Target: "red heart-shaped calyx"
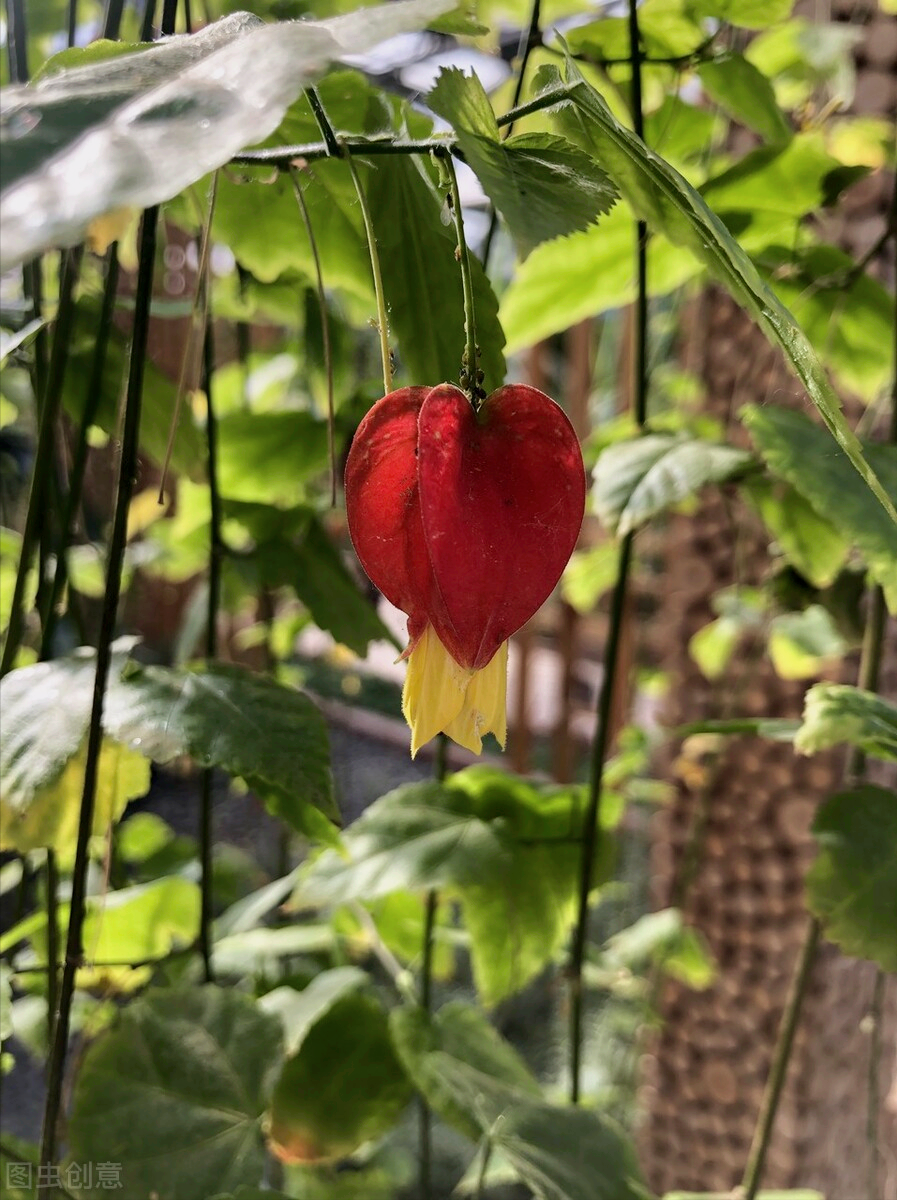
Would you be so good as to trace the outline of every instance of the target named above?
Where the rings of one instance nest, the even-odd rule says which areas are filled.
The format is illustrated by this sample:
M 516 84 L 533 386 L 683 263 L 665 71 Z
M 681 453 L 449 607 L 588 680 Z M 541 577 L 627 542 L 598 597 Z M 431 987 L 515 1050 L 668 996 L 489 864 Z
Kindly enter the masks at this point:
M 578 439 L 566 415 L 546 394 L 526 385 L 508 385 L 491 394 L 476 412 L 460 389 L 444 383 L 431 389 L 412 386 L 389 394 L 375 404 L 358 429 L 348 457 L 345 484 L 349 530 L 358 556 L 369 577 L 390 601 L 409 615 L 409 638 L 412 648 L 429 622 L 451 656 L 464 668 L 479 669 L 487 664 L 501 645 L 537 611 L 555 586 L 574 547 L 584 515 L 585 475 Z

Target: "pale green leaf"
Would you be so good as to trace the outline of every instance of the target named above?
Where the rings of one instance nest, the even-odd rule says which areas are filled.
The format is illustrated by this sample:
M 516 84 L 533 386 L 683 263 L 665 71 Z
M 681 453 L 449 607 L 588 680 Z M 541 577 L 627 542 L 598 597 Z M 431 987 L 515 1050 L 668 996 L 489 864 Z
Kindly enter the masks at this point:
M 794 0 L 695 0 L 693 11 L 702 15 L 712 17 L 743 28 L 754 29 L 764 29 L 769 25 L 785 20 L 789 16 L 794 5 Z
M 442 68 L 433 87 L 427 94 L 426 104 L 433 112 L 441 116 L 455 128 L 497 142 L 500 137 L 499 129 L 491 103 L 479 78 L 474 74 L 468 75 L 456 68 Z
M 774 90 L 766 76 L 742 55 L 733 51 L 726 51 L 721 55 L 699 64 L 697 72 L 702 84 L 710 99 L 721 105 L 731 117 L 758 133 L 766 142 L 779 143 L 791 140 L 792 130 L 776 101 Z
M 49 246 L 69 246 L 82 239 L 91 220 L 117 207 L 146 207 L 168 199 L 230 159 L 238 151 L 265 138 L 277 127 L 289 104 L 334 61 L 347 54 L 363 52 L 388 37 L 421 28 L 453 7 L 453 0 L 401 0 L 323 21 L 280 22 L 267 26 L 246 13 L 227 17 L 193 34 L 165 39 L 162 44 L 97 63 L 63 69 L 30 85 L 7 89 L 4 132 L 4 187 L 2 195 L 2 268 L 4 272 Z
M 684 436 L 664 434 L 649 434 L 633 440 L 608 446 L 600 456 L 594 471 L 593 497 L 597 514 L 605 526 L 612 532 L 622 536 L 630 532 L 658 513 L 691 496 L 707 484 L 723 482 L 744 471 L 751 463 L 751 455 L 734 448 Z
M 807 499 L 796 489 L 785 482 L 755 477 L 746 482 L 745 491 L 786 557 L 810 583 L 819 588 L 827 587 L 833 582 L 846 559 L 849 548 L 848 542 L 832 523 L 820 515 Z
M 176 990 L 153 990 L 122 1012 L 115 1027 L 98 1038 L 86 1051 L 77 1076 L 67 1136 L 72 1161 L 120 1163 L 120 1200 L 145 1200 L 152 1192 L 171 1200 L 191 1200 L 259 1181 L 265 1160 L 260 1134 L 260 1119 L 282 1057 L 280 1023 L 236 990 L 207 986 Z
M 803 723 L 795 739 L 795 748 L 802 754 L 812 754 L 845 742 L 877 758 L 897 760 L 897 706 L 875 693 L 847 685 L 820 682 L 808 690 L 804 701 Z
M 807 875 L 806 882 L 808 905 L 820 920 L 826 936 L 840 946 L 844 953 L 874 960 L 886 971 L 897 971 L 897 922 L 893 919 L 897 908 L 897 792 L 867 784 L 830 798 L 819 811 L 813 824 L 813 833 L 819 845 L 819 852 Z

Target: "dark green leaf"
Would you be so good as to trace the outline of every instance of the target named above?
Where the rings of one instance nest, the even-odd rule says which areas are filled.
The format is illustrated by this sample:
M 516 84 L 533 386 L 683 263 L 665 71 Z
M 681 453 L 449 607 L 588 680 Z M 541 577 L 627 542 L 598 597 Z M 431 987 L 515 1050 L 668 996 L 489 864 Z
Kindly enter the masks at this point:
M 792 136 L 791 127 L 777 103 L 774 91 L 767 77 L 742 55 L 733 51 L 728 52 L 698 65 L 698 74 L 709 97 L 724 108 L 731 117 L 756 132 L 768 142 L 779 143 L 790 140 Z
M 809 689 L 805 698 L 803 723 L 795 739 L 795 748 L 802 754 L 812 754 L 839 744 L 847 743 L 874 757 L 897 761 L 897 706 L 875 693 L 851 686 L 831 683 L 819 683 Z
M 757 1193 L 757 1200 L 825 1200 L 823 1194 L 814 1190 L 805 1189 L 787 1190 L 762 1190 Z M 663 1200 L 731 1200 L 731 1192 L 720 1193 L 698 1192 L 685 1192 L 677 1191 L 664 1194 Z
M 202 766 L 218 766 L 263 791 L 272 790 L 337 816 L 332 795 L 327 728 L 322 715 L 306 695 L 236 665 L 214 664 L 196 671 L 151 667 L 137 669 L 109 687 L 105 716 L 107 732 L 160 763 L 186 754 Z
M 884 587 L 889 607 L 897 611 L 897 541 L 893 524 L 855 475 L 845 454 L 831 445 L 823 430 L 803 413 L 770 406 L 762 407 L 745 408 L 742 417 L 771 471 L 791 484 L 808 500 L 812 507 L 865 555 L 871 574 Z M 897 495 L 894 477 L 897 472 L 897 451 L 888 447 L 866 447 L 866 453 L 890 494 Z
M 114 1030 L 101 1035 L 88 1049 L 78 1073 L 68 1134 L 72 1161 L 119 1163 L 120 1200 L 143 1200 L 153 1192 L 170 1200 L 190 1200 L 258 1181 L 265 1167 L 259 1121 L 282 1056 L 280 1022 L 260 1012 L 250 999 L 231 989 L 195 986 L 185 990 L 153 990 L 123 1011 Z M 97 1184 L 90 1196 L 107 1195 Z
M 4 186 L 2 200 L 2 270 L 7 270 L 48 246 L 71 245 L 81 240 L 91 220 L 117 207 L 144 207 L 167 200 L 250 144 L 259 142 L 276 128 L 289 104 L 340 56 L 363 51 L 396 34 L 421 28 L 453 7 L 453 0 L 401 0 L 321 22 L 307 21 L 265 25 L 246 13 L 229 16 L 193 35 L 170 38 L 158 46 L 80 67 L 64 69 L 32 85 L 8 89 L 4 114 Z
M 464 323 L 461 277 L 455 256 L 456 238 L 441 221 L 442 200 L 425 168 L 405 155 L 391 158 L 387 168 L 375 165 L 370 174 L 367 189 L 379 250 L 391 328 L 398 337 L 400 352 L 409 381 L 418 384 L 457 380 L 459 376 L 464 346 Z M 506 370 L 502 348 L 506 340 L 497 316 L 497 300 L 479 262 L 472 258 L 477 335 L 487 392 L 503 384 Z
M 449 787 L 431 783 L 406 785 L 377 800 L 347 831 L 344 838 L 349 860 L 328 851 L 313 864 L 298 889 L 302 903 L 339 904 L 355 899 L 367 900 L 395 892 L 445 888 L 458 896 L 464 908 L 477 986 L 485 1002 L 491 1004 L 522 987 L 562 948 L 574 915 L 579 845 L 571 832 L 577 829 L 583 802 L 581 790 L 538 787 L 490 768 L 474 767 L 454 775 Z M 603 879 L 608 866 L 609 843 L 603 838 L 597 879 Z
M 273 1093 L 268 1131 L 269 1142 L 275 1154 L 286 1163 L 308 1164 L 347 1157 L 365 1142 L 381 1137 L 395 1123 L 411 1097 L 411 1085 L 393 1047 L 386 1013 L 378 1000 L 365 992 L 349 992 L 327 1007 L 310 1024 L 297 1052 L 286 1061 Z
M 274 989 L 260 998 L 259 1007 L 264 1011 L 279 1017 L 284 1027 L 287 1054 L 293 1054 L 298 1050 L 312 1026 L 349 992 L 356 990 L 367 983 L 369 977 L 359 968 L 349 966 L 336 968 L 323 972 L 317 976 L 301 991 L 289 986 L 282 986 Z
M 470 1137 L 486 1140 L 540 1200 L 644 1200 L 645 1192 L 639 1181 L 634 1151 L 615 1127 L 588 1109 L 555 1107 L 542 1100 L 530 1075 L 524 1074 L 511 1049 L 483 1029 L 482 1017 L 461 1004 L 445 1006 L 432 1020 L 418 1010 L 396 1010 L 392 1017 L 393 1032 L 405 1065 L 431 1104 Z
M 732 447 L 678 435 L 648 434 L 632 441 L 614 444 L 603 451 L 595 467 L 593 496 L 597 514 L 608 529 L 621 536 L 633 530 L 655 515 L 694 494 L 707 484 L 724 482 L 746 469 L 752 460 L 749 454 Z
M 825 934 L 847 954 L 872 959 L 887 971 L 897 970 L 897 924 L 893 918 L 897 908 L 897 792 L 868 784 L 830 798 L 819 811 L 813 826 L 813 832 L 819 845 L 819 852 L 807 875 L 806 884 L 809 907 L 821 920 Z
M 784 306 L 761 279 L 756 268 L 697 192 L 667 163 L 647 149 L 641 141 L 615 118 L 600 95 L 584 80 L 573 62 L 568 60 L 566 87 L 555 68 L 543 67 L 538 76 L 540 87 L 558 91 L 560 103 L 559 116 L 567 135 L 593 149 L 625 197 L 642 218 L 673 241 L 688 246 L 756 320 L 772 343 L 779 346 L 821 413 L 828 428 L 862 478 L 880 502 L 891 523 L 897 528 L 897 513 L 893 501 L 865 459 L 861 445 L 844 417 L 839 399 L 828 380 L 819 358 Z

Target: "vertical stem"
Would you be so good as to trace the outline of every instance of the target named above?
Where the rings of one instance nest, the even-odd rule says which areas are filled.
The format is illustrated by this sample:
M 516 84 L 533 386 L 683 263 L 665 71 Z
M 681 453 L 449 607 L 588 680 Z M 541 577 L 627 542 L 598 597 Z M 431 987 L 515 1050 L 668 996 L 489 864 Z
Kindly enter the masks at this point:
M 116 620 L 127 531 L 127 519 L 136 473 L 143 380 L 152 291 L 158 207 L 145 211 L 140 231 L 140 253 L 117 495 L 107 562 L 106 581 L 97 651 L 96 670 L 87 745 L 83 788 L 72 882 L 70 915 L 55 1031 L 48 1064 L 48 1083 L 39 1161 L 46 1165 L 56 1162 L 57 1135 L 76 973 L 83 951 L 83 930 L 89 843 L 92 830 L 101 743 L 104 700 Z
M 451 154 L 443 151 L 442 157 L 450 180 L 450 191 L 449 198 L 458 241 L 458 252 L 462 283 L 465 324 L 465 338 L 466 344 L 461 375 L 461 385 L 474 407 L 478 409 L 480 401 L 487 393 L 480 387 L 481 374 L 478 368 L 478 354 L 473 286 L 469 252 L 464 231 L 463 215 L 457 178 Z
M 420 977 L 420 1005 L 428 1015 L 432 1009 L 432 966 L 435 924 L 438 908 L 438 892 L 432 889 L 426 894 L 421 968 Z M 432 1193 L 432 1123 L 430 1110 L 426 1100 L 422 1095 L 419 1099 L 419 1186 L 420 1200 L 430 1200 Z M 441 784 L 446 777 L 448 737 L 441 732 L 438 737 L 434 767 L 434 779 Z
M 575 1104 L 580 1101 L 583 1047 L 584 992 L 582 978 L 588 935 L 589 907 L 595 855 L 599 837 L 601 797 L 605 764 L 610 747 L 611 718 L 620 662 L 634 534 L 629 532 L 621 539 L 615 585 L 612 593 L 607 642 L 604 659 L 604 672 L 598 702 L 598 725 L 592 749 L 589 790 L 583 829 L 577 921 L 571 948 L 569 971 L 570 985 L 570 1099 Z M 647 294 L 646 227 L 640 221 L 636 227 L 637 297 L 633 317 L 633 350 L 634 364 L 631 407 L 639 428 L 646 422 L 648 395 L 647 350 L 648 321 Z M 643 133 L 640 39 L 636 0 L 629 0 L 628 15 L 634 127 L 640 137 Z
M 290 176 L 312 252 L 315 269 L 317 298 L 321 316 L 323 347 L 327 385 L 328 415 L 328 446 L 330 470 L 331 500 L 332 508 L 336 503 L 337 475 L 334 422 L 334 386 L 333 365 L 328 312 L 320 256 L 304 195 L 295 170 L 291 169 Z M 309 93 L 314 94 L 316 101 L 318 97 L 314 89 L 309 89 Z
M 124 0 L 106 0 L 103 24 L 103 38 L 110 40 L 118 40 L 120 33 L 120 27 L 124 6 Z
M 208 580 L 208 607 L 205 642 L 205 653 L 208 661 L 214 660 L 217 652 L 217 620 L 220 603 L 223 544 L 221 529 L 222 513 L 217 474 L 217 423 L 213 399 L 214 345 L 211 318 L 206 327 L 203 349 L 203 383 L 207 404 L 207 471 L 210 494 L 210 550 Z M 213 912 L 213 827 L 212 818 L 213 796 L 213 768 L 207 767 L 202 771 L 200 821 L 201 905 L 199 943 L 206 983 L 214 980 L 211 939 Z M 208 287 L 210 280 L 200 280 L 200 286 Z
M 95 340 L 90 369 L 84 394 L 84 406 L 78 432 L 74 461 L 69 477 L 69 486 L 57 550 L 54 579 L 46 597 L 41 619 L 42 632 L 41 659 L 48 658 L 59 615 L 59 606 L 67 578 L 67 551 L 81 499 L 89 449 L 87 437 L 89 429 L 94 422 L 102 394 L 102 382 L 112 325 L 112 316 L 116 300 L 119 271 L 117 244 L 113 244 L 109 250 L 106 262 L 102 304 Z
M 56 1010 L 58 1001 L 59 930 L 58 915 L 58 891 L 59 877 L 55 851 L 48 846 L 46 853 L 45 873 L 47 924 L 47 1018 L 48 1046 L 52 1045 Z
M 392 366 L 389 341 L 387 309 L 377 246 L 372 220 L 363 189 L 350 154 L 345 156 L 355 188 L 365 229 L 371 263 L 377 309 L 384 388 L 384 394 L 388 394 L 392 389 Z
M 145 0 L 143 15 L 140 33 L 140 42 L 149 42 L 153 40 L 153 27 L 155 16 L 155 0 Z
M 882 968 L 877 968 L 869 1014 L 870 1028 L 870 1053 L 868 1069 L 866 1136 L 868 1158 L 867 1171 L 867 1200 L 879 1200 L 881 1193 L 878 1186 L 879 1147 L 878 1142 L 880 1091 L 880 1070 L 882 1051 L 882 1020 L 885 986 L 885 974 Z
M 762 1174 L 789 1062 L 803 1001 L 809 981 L 821 932 L 818 920 L 813 916 L 808 927 L 788 994 L 768 1078 L 741 1188 L 743 1200 L 754 1200 L 761 1182 Z
M 77 26 L 77 0 L 68 0 L 67 13 L 67 46 L 70 48 L 75 46 Z

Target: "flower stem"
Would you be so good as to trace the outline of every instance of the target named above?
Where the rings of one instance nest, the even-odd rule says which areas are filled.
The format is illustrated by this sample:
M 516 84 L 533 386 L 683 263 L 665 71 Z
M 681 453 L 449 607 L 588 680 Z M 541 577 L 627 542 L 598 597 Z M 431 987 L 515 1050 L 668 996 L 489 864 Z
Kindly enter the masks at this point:
M 620 663 L 634 535 L 631 531 L 620 542 L 616 579 L 612 595 L 602 683 L 598 701 L 598 724 L 592 749 L 589 791 L 583 829 L 577 921 L 571 948 L 569 971 L 570 990 L 570 1100 L 577 1104 L 581 1097 L 583 1042 L 584 992 L 582 978 L 588 936 L 589 904 L 596 851 L 600 834 L 600 814 L 604 769 L 610 747 L 612 711 Z M 647 291 L 646 227 L 639 221 L 636 228 L 637 297 L 633 312 L 633 350 L 634 358 L 632 408 L 637 424 L 642 427 L 646 421 L 648 392 L 647 351 L 648 318 Z M 636 0 L 629 0 L 630 61 L 633 81 L 633 121 L 637 131 L 643 131 L 640 40 Z
M 374 284 L 376 302 L 384 387 L 384 394 L 388 394 L 392 389 L 392 363 L 389 345 L 388 318 L 377 244 L 369 208 L 356 168 L 350 155 L 345 155 L 358 199 L 366 234 Z
M 449 200 L 458 240 L 457 250 L 462 281 L 466 344 L 462 366 L 461 379 L 462 390 L 466 393 L 476 410 L 486 394 L 480 385 L 480 373 L 478 367 L 478 351 L 476 335 L 475 307 L 470 256 L 464 232 L 463 215 L 456 173 L 451 154 L 444 151 L 440 156 L 445 165 L 449 180 Z
M 315 270 L 317 299 L 321 317 L 323 349 L 327 384 L 328 428 L 328 447 L 330 475 L 331 508 L 336 505 L 337 475 L 334 424 L 334 376 L 328 312 L 320 257 L 306 201 L 295 169 L 290 168 L 290 176 L 313 256 Z M 318 104 L 320 103 L 314 89 L 308 89 L 310 101 L 313 93 Z

